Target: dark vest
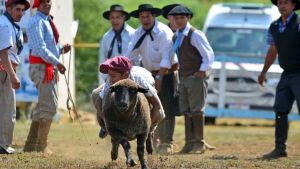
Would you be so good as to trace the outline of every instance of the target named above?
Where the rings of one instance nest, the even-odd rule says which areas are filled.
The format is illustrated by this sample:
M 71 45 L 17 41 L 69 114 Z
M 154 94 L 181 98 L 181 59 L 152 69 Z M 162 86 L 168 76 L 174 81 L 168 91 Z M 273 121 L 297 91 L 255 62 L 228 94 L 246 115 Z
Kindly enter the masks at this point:
M 298 30 L 298 25 L 300 22 L 300 18 L 298 15 L 294 14 L 294 15 L 286 26 L 284 32 L 280 33 L 278 29 L 278 23 L 281 18 L 280 18 L 272 23 L 270 27 L 270 32 L 274 40 L 278 53 L 278 59 L 280 67 L 284 69 L 285 70 L 295 70 L 300 69 L 300 34 Z
M 185 36 L 180 47 L 179 48 L 179 54 L 178 58 L 180 67 L 179 72 L 180 76 L 187 76 L 191 75 L 196 72 L 199 71 L 200 66 L 202 63 L 202 57 L 197 48 L 191 45 L 191 37 L 192 33 L 196 30 L 193 28 L 191 28 L 188 34 L 188 36 Z M 176 39 L 176 35 L 173 36 L 173 41 L 175 42 Z

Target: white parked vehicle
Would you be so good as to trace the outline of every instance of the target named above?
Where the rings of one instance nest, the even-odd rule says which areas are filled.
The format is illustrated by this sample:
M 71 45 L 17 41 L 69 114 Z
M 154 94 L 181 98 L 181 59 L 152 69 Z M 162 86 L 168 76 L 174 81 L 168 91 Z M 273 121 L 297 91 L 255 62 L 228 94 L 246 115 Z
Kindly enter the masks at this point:
M 272 111 L 272 107 L 274 102 L 275 91 L 282 69 L 276 64 L 272 65 L 268 72 L 267 76 L 266 87 L 262 88 L 257 82 L 257 78 L 263 67 L 264 59 L 268 49 L 267 40 L 268 29 L 271 22 L 279 18 L 280 14 L 276 6 L 271 5 L 248 3 L 220 3 L 212 6 L 209 11 L 204 26 L 203 31 L 214 51 L 216 61 L 213 65 L 213 71 L 209 81 L 209 91 L 207 101 L 209 105 L 207 109 L 207 116 L 214 117 L 251 117 L 274 118 L 274 113 L 265 114 L 257 111 L 264 110 Z

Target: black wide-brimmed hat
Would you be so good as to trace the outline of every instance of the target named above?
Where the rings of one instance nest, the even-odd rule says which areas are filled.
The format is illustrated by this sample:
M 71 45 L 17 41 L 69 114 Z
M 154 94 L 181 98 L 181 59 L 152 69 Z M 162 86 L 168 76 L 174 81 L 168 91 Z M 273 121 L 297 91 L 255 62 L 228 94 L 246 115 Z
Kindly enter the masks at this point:
M 170 4 L 165 6 L 162 8 L 162 14 L 164 18 L 168 19 L 168 13 L 175 7 L 181 4 Z
M 291 1 L 296 3 L 294 10 L 294 11 L 300 9 L 300 0 L 293 0 Z M 277 1 L 279 0 L 271 0 L 272 3 L 277 6 Z
M 178 15 L 183 15 L 190 16 L 192 19 L 193 15 L 193 12 L 188 8 L 184 6 L 180 5 L 175 7 L 167 14 L 169 15 L 173 15 L 171 16 Z
M 102 14 L 105 19 L 109 20 L 110 11 L 111 12 L 115 11 L 117 12 L 121 12 L 126 16 L 126 20 L 128 20 L 130 17 L 129 13 L 124 10 L 123 6 L 118 4 L 114 4 L 113 6 L 112 4 L 109 11 L 102 12 L 104 13 Z
M 149 11 L 153 14 L 155 14 L 157 16 L 161 15 L 162 11 L 162 10 L 158 8 L 154 8 L 151 4 L 143 4 L 139 5 L 137 10 L 132 11 L 130 14 L 132 17 L 138 18 L 139 16 L 139 14 L 140 12 Z

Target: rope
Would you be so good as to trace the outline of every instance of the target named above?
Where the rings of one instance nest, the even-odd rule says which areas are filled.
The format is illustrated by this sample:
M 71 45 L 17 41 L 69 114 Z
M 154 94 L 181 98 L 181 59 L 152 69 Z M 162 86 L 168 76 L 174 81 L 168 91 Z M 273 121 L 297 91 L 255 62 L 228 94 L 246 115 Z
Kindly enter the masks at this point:
M 71 94 L 71 91 L 69 85 L 70 73 L 71 59 L 72 53 L 70 49 L 69 56 L 68 69 L 68 73 L 67 77 L 66 74 L 63 74 L 66 82 L 68 95 L 67 99 L 66 104 L 69 114 L 69 115 L 73 121 L 73 123 L 75 119 L 78 119 L 81 129 L 81 131 L 83 135 L 87 142 L 88 144 L 89 142 L 90 146 L 92 145 L 89 141 L 86 135 L 82 122 L 80 118 L 80 116 L 75 105 L 75 103 Z M 71 114 L 71 111 L 72 107 L 75 114 L 75 115 L 74 119 Z M 64 50 L 62 53 L 63 65 L 64 63 Z M 71 107 L 70 105 L 71 102 Z

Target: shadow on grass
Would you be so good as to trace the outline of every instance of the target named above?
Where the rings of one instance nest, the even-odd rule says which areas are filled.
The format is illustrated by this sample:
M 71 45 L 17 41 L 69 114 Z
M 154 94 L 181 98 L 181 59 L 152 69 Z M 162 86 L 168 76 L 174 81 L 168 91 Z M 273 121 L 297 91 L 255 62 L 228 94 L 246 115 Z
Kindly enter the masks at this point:
M 118 165 L 118 162 L 114 161 L 110 161 L 112 162 L 108 162 L 105 166 L 98 168 L 101 169 L 113 169 L 120 168 L 120 165 Z
M 216 126 L 223 126 L 238 127 L 273 127 L 276 125 L 272 124 L 259 124 L 255 123 L 245 124 L 239 122 L 231 123 L 224 122 L 222 123 L 216 124 Z
M 212 155 L 214 156 L 210 157 L 210 159 L 215 160 L 239 160 L 239 158 L 233 155 Z

